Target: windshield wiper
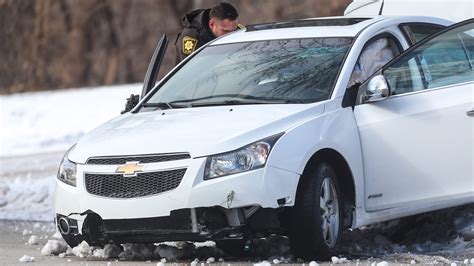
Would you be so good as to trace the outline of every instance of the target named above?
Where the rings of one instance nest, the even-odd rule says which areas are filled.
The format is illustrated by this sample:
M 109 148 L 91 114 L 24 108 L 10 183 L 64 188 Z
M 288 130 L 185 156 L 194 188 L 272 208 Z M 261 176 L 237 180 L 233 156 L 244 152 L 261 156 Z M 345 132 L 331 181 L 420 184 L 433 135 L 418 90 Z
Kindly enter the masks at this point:
M 240 105 L 261 104 L 278 104 L 297 103 L 302 103 L 299 101 L 295 101 L 284 99 L 279 100 L 279 99 L 254 100 L 241 100 L 233 99 L 235 100 L 214 101 L 206 102 L 190 103 L 191 108 L 192 107 L 214 106 L 223 105 Z
M 228 105 L 251 104 L 278 104 L 299 103 L 303 103 L 303 101 L 298 99 L 286 98 L 262 97 L 248 95 L 224 94 L 216 95 L 198 98 L 185 100 L 181 100 L 170 102 L 170 104 L 181 104 L 186 103 L 188 107 L 206 106 L 215 105 Z M 211 99 L 213 98 L 229 98 L 231 99 L 220 101 L 207 101 L 199 102 L 203 100 Z
M 159 102 L 155 103 L 145 103 L 141 105 L 144 107 L 154 107 L 162 109 L 170 109 L 174 108 L 168 103 L 164 102 Z
M 163 102 L 151 103 L 147 102 L 149 103 L 145 103 L 141 106 L 146 107 L 152 107 L 159 108 L 163 110 L 167 109 L 180 108 L 185 108 L 190 106 L 186 105 L 177 104 L 173 102 Z

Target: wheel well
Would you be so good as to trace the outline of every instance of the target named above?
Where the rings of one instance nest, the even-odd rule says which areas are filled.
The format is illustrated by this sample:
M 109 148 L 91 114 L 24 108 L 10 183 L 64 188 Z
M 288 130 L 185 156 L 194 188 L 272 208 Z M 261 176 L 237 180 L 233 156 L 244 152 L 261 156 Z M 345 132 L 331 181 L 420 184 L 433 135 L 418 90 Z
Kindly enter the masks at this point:
M 308 162 L 305 167 L 304 172 L 310 171 L 320 163 L 325 162 L 330 164 L 336 173 L 338 179 L 337 181 L 339 185 L 344 206 L 344 227 L 349 229 L 352 225 L 353 211 L 355 208 L 355 186 L 353 176 L 350 168 L 348 164 L 342 155 L 336 151 L 332 149 L 327 148 L 318 151 L 312 156 Z M 303 174 L 301 177 L 308 176 Z M 300 178 L 299 184 L 302 183 Z

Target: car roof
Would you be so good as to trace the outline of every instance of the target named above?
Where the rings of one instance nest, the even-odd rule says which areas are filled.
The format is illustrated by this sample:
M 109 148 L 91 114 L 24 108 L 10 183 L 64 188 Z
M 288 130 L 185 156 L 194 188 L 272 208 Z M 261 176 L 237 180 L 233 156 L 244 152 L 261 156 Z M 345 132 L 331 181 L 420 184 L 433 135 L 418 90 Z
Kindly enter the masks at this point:
M 223 36 L 210 43 L 210 45 L 216 45 L 232 43 L 267 40 L 290 39 L 325 37 L 355 37 L 361 31 L 369 26 L 382 21 L 393 20 L 400 21 L 401 16 L 393 17 L 382 16 L 362 17 L 357 18 L 340 16 L 341 17 L 331 17 L 313 18 L 290 21 L 277 22 L 247 26 L 246 29 L 240 30 Z M 411 21 L 415 22 L 419 21 L 426 22 L 428 17 L 423 17 L 406 17 L 406 21 Z

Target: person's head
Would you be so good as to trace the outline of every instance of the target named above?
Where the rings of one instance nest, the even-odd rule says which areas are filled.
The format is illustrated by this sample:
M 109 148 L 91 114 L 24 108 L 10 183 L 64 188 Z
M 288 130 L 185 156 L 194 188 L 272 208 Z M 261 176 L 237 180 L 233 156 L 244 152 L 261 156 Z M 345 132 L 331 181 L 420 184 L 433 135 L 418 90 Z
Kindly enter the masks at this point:
M 230 32 L 235 31 L 237 28 L 238 24 L 237 20 L 238 16 L 237 10 L 229 3 L 222 2 L 212 8 L 211 9 L 209 15 L 209 27 L 212 33 L 216 38 Z

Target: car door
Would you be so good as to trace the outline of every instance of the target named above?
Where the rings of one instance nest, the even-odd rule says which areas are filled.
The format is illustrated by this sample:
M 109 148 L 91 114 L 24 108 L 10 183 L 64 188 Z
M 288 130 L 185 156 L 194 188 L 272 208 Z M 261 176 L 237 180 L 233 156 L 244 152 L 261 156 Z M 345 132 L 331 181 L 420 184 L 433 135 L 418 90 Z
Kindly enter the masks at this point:
M 400 207 L 416 206 L 445 203 L 449 201 L 474 201 L 473 145 L 474 127 L 474 81 L 474 32 L 473 28 L 474 20 L 470 19 L 452 26 L 420 42 L 403 53 L 391 62 L 360 87 L 354 113 L 360 136 L 364 168 L 365 207 L 368 212 Z
M 149 64 L 145 77 L 142 89 L 142 93 L 141 96 L 132 94 L 129 98 L 126 99 L 125 109 L 121 111 L 121 115 L 130 111 L 139 103 L 140 99 L 143 99 L 147 93 L 151 91 L 155 85 L 157 78 L 163 59 L 165 55 L 168 44 L 168 39 L 166 35 L 162 35 L 161 39 L 156 47 Z

